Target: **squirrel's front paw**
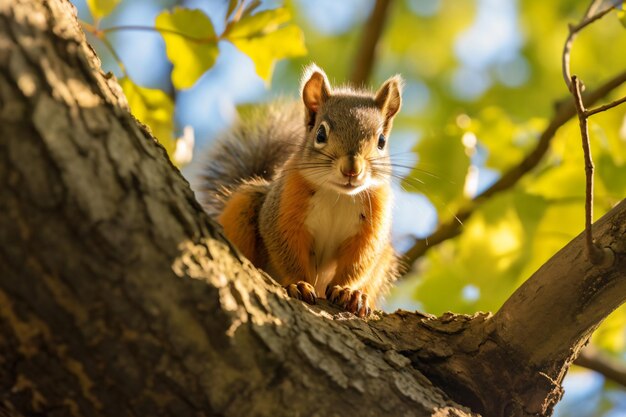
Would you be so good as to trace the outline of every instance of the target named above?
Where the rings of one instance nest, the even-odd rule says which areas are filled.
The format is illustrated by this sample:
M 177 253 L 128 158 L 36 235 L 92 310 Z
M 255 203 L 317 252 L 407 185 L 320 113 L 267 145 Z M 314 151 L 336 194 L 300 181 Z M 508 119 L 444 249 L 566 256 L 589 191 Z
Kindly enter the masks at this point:
M 307 282 L 303 281 L 300 281 L 296 284 L 290 284 L 285 287 L 289 296 L 303 301 L 307 303 L 312 305 L 316 304 L 317 297 L 313 286 Z
M 338 305 L 347 311 L 352 313 L 362 318 L 371 315 L 371 309 L 369 305 L 367 294 L 359 290 L 354 290 L 348 287 L 343 287 L 336 285 L 331 287 L 330 284 L 326 289 L 326 299 L 330 302 Z

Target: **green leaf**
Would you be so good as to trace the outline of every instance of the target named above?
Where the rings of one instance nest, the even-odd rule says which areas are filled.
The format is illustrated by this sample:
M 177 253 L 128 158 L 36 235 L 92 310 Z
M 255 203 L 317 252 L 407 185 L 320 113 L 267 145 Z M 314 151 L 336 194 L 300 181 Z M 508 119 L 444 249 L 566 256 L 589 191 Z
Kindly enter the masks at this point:
M 209 69 L 214 65 L 218 54 L 217 38 L 211 21 L 202 11 L 182 8 L 174 8 L 171 12 L 165 11 L 158 15 L 155 22 L 156 27 L 164 38 L 168 59 L 173 63 L 172 79 L 173 85 L 178 89 L 185 89 L 190 87 Z
M 438 314 L 449 310 L 468 313 L 478 310 L 488 310 L 495 311 L 506 299 L 516 286 L 523 259 L 527 256 L 524 228 L 515 206 L 515 196 L 511 193 L 505 193 L 489 201 L 479 209 L 465 225 L 463 233 L 457 239 L 447 242 L 426 254 L 428 269 L 419 273 L 419 285 L 415 292 L 415 296 L 429 313 Z M 468 297 L 464 290 L 469 286 L 478 289 L 479 298 Z
M 626 164 L 618 165 L 614 160 L 613 155 L 602 153 L 597 157 L 596 168 L 598 179 L 602 181 L 609 193 L 617 199 L 621 199 L 626 193 L 626 175 L 623 174 L 626 172 Z
M 284 58 L 305 55 L 307 51 L 305 46 L 303 34 L 300 28 L 294 24 L 285 24 L 291 17 L 289 11 L 283 8 L 259 12 L 251 16 L 245 16 L 231 27 L 225 34 L 225 38 L 232 42 L 236 47 L 251 58 L 255 65 L 257 75 L 269 82 L 275 61 Z
M 462 141 L 463 131 L 451 123 L 447 128 L 424 137 L 419 141 L 415 149 L 420 161 L 407 177 L 403 180 L 402 185 L 407 191 L 423 193 L 434 204 L 442 218 L 450 217 L 459 203 L 462 199 L 470 161 Z
M 89 8 L 94 19 L 98 20 L 107 15 L 111 13 L 115 7 L 119 4 L 121 0 L 87 0 L 87 4 Z
M 131 111 L 136 118 L 149 127 L 153 134 L 165 148 L 170 156 L 174 149 L 174 137 L 173 133 L 174 125 L 173 119 L 174 109 L 174 104 L 169 96 L 161 90 L 141 87 L 135 84 L 129 78 L 124 78 L 119 81 L 125 94 Z
M 526 149 L 535 144 L 540 130 L 545 126 L 545 121 L 535 118 L 524 124 L 514 123 L 502 108 L 494 106 L 488 106 L 483 109 L 477 118 L 473 119 L 470 131 L 474 132 L 480 141 L 488 150 L 487 166 L 501 171 L 505 170 L 519 163 L 526 153 Z

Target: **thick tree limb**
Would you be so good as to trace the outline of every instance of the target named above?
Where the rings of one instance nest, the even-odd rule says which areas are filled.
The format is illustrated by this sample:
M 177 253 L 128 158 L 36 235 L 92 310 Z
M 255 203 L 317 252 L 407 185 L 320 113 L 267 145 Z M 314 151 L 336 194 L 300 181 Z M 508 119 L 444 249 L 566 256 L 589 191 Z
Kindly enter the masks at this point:
M 425 342 L 412 340 L 408 335 L 397 343 L 399 349 L 412 358 L 412 362 L 432 380 L 450 388 L 447 392 L 487 416 L 515 416 L 550 415 L 554 406 L 562 396 L 561 383 L 569 366 L 592 333 L 606 316 L 626 300 L 626 200 L 624 200 L 594 225 L 598 242 L 615 256 L 609 262 L 601 266 L 591 265 L 583 254 L 585 250 L 584 234 L 581 234 L 555 255 L 513 294 L 493 317 L 475 316 L 464 325 L 438 328 L 443 332 L 455 333 L 454 337 L 429 344 L 446 353 L 434 354 L 422 346 Z M 411 333 L 412 325 L 406 320 L 407 333 Z M 499 390 L 498 383 L 508 388 Z
M 376 0 L 374 8 L 368 20 L 364 26 L 360 45 L 352 67 L 352 72 L 350 76 L 350 84 L 358 86 L 366 84 L 371 74 L 374 65 L 377 46 L 383 31 L 386 19 L 393 0 Z
M 540 136 L 536 146 L 520 163 L 507 171 L 492 185 L 472 200 L 468 206 L 460 209 L 450 221 L 440 224 L 431 235 L 423 239 L 417 239 L 413 245 L 404 255 L 405 265 L 411 265 L 431 248 L 447 240 L 458 236 L 462 230 L 462 223 L 469 219 L 477 207 L 494 195 L 512 188 L 521 178 L 537 166 L 550 147 L 550 142 L 560 127 L 577 114 L 574 104 L 569 98 L 561 100 L 552 119 Z M 591 105 L 607 95 L 626 81 L 626 71 L 618 74 L 596 89 L 583 95 L 586 104 Z
M 580 347 L 597 324 L 626 298 L 626 201 L 596 223 L 597 240 L 615 253 L 615 263 L 601 270 L 580 260 L 581 238 L 575 239 L 522 286 L 495 316 L 480 313 L 470 317 L 447 314 L 440 318 L 414 313 L 377 314 L 368 322 L 337 311 L 323 301 L 312 307 L 286 297 L 283 289 L 236 254 L 198 205 L 188 185 L 144 127 L 130 116 L 118 85 L 100 71 L 98 61 L 80 31 L 68 0 L 20 1 L 0 3 L 0 330 L 0 413 L 15 415 L 129 416 L 209 415 L 246 416 L 261 415 L 284 416 L 394 415 L 447 417 L 477 415 L 449 399 L 449 395 L 489 417 L 548 415 L 560 393 L 559 384 Z

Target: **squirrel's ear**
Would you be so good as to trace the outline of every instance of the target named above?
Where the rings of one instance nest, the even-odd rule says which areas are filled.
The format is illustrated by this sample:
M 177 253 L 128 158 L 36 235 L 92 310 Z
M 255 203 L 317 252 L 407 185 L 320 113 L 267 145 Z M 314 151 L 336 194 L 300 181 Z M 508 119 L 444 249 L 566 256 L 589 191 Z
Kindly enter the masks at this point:
M 310 64 L 305 70 L 302 85 L 302 96 L 306 109 L 307 114 L 306 119 L 307 126 L 312 127 L 315 123 L 315 117 L 321 106 L 331 94 L 331 89 L 326 75 L 323 70 L 318 67 L 314 64 Z
M 375 101 L 376 105 L 383 113 L 387 121 L 388 121 L 394 117 L 400 109 L 401 105 L 401 92 L 403 85 L 403 80 L 400 75 L 396 75 L 386 80 L 377 92 L 375 96 Z

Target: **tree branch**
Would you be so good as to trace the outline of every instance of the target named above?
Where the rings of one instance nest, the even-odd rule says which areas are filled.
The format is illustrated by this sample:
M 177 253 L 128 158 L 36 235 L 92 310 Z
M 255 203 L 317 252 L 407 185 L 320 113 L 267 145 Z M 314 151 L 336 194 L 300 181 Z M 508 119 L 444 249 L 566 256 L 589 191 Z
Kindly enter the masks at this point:
M 613 101 L 604 105 L 598 106 L 597 108 L 591 109 L 587 109 L 585 112 L 586 116 L 589 117 L 598 113 L 605 111 L 622 104 L 626 101 L 626 96 L 619 99 Z
M 464 403 L 485 416 L 548 416 L 563 394 L 561 383 L 569 367 L 594 330 L 610 312 L 626 301 L 626 200 L 625 199 L 595 223 L 596 236 L 603 247 L 611 248 L 612 262 L 600 267 L 591 264 L 579 254 L 585 250 L 584 233 L 579 235 L 549 260 L 512 295 L 495 315 L 480 313 L 470 316 L 459 316 L 448 313 L 437 319 L 431 316 L 421 317 L 399 312 L 385 317 L 379 322 L 370 322 L 378 337 L 382 334 L 393 340 L 397 349 L 410 358 L 413 365 L 438 385 L 447 387 L 448 394 L 457 399 L 462 398 Z M 403 332 L 390 332 L 386 330 L 394 319 L 400 321 Z
M 226 416 L 407 415 L 422 417 L 469 417 L 477 414 L 449 399 L 449 394 L 491 417 L 535 416 L 550 411 L 571 357 L 590 332 L 626 295 L 626 200 L 614 208 L 596 224 L 597 239 L 615 253 L 615 264 L 601 269 L 580 260 L 581 237 L 576 238 L 523 285 L 494 317 L 482 312 L 473 316 L 444 315 L 441 319 L 418 313 L 375 314 L 370 320 L 360 320 L 321 301 L 314 307 L 286 297 L 284 289 L 234 251 L 199 205 L 188 185 L 150 133 L 130 115 L 119 85 L 100 70 L 98 58 L 84 40 L 69 0 L 0 3 L 0 39 L 10 52 L 0 54 L 0 100 L 9 109 L 0 113 L 0 362 L 0 410 L 16 415 L 139 416 L 222 415 Z M 33 50 L 32 45 L 55 45 Z
M 620 99 L 589 112 L 586 108 L 582 97 L 583 85 L 577 76 L 571 75 L 570 64 L 570 56 L 574 38 L 581 30 L 604 16 L 613 10 L 615 6 L 611 5 L 600 12 L 595 12 L 603 0 L 592 0 L 585 14 L 578 25 L 570 25 L 568 38 L 566 40 L 562 56 L 562 66 L 566 84 L 573 97 L 579 122 L 584 156 L 585 175 L 586 181 L 585 206 L 585 228 L 587 255 L 592 264 L 602 264 L 605 254 L 602 249 L 595 244 L 593 237 L 593 228 L 592 224 L 593 218 L 594 178 L 594 167 L 591 150 L 588 129 L 588 117 L 592 114 L 609 109 L 622 103 Z
M 363 85 L 367 82 L 371 74 L 375 60 L 375 55 L 377 46 L 383 31 L 384 25 L 393 0 L 376 0 L 374 8 L 368 20 L 364 26 L 364 30 L 356 57 L 353 60 L 354 64 L 352 68 L 352 72 L 349 78 L 351 83 L 356 86 Z
M 562 72 L 564 80 L 570 92 L 572 88 L 571 80 L 570 63 L 570 58 L 574 40 L 580 31 L 589 25 L 605 16 L 614 9 L 614 6 L 610 6 L 596 14 L 595 12 L 602 2 L 602 0 L 592 0 L 586 12 L 579 23 L 575 25 L 569 25 L 569 33 L 564 45 L 562 56 Z
M 407 265 L 411 265 L 431 248 L 449 239 L 456 237 L 462 231 L 462 225 L 456 220 L 457 218 L 462 222 L 466 221 L 480 205 L 489 198 L 501 192 L 511 188 L 526 174 L 536 167 L 548 150 L 552 139 L 560 127 L 576 115 L 575 106 L 571 99 L 561 99 L 558 104 L 556 112 L 547 127 L 541 134 L 535 148 L 517 165 L 507 171 L 492 185 L 472 200 L 468 206 L 460 209 L 450 221 L 440 224 L 431 235 L 423 239 L 416 239 L 415 243 L 404 255 L 404 259 Z M 583 94 L 585 101 L 591 105 L 607 95 L 626 81 L 626 71 L 618 74 L 593 91 Z
M 595 223 L 596 234 L 603 247 L 611 248 L 612 260 L 601 267 L 593 265 L 579 255 L 585 247 L 583 232 L 549 260 L 511 296 L 493 317 L 485 321 L 484 338 L 475 342 L 477 347 L 465 357 L 461 355 L 441 367 L 445 368 L 455 363 L 456 375 L 460 375 L 462 390 L 465 396 L 472 397 L 464 391 L 473 386 L 473 396 L 483 399 L 490 394 L 486 392 L 479 393 L 484 382 L 472 383 L 472 377 L 478 373 L 489 376 L 493 384 L 500 382 L 515 388 L 501 398 L 492 400 L 491 405 L 473 406 L 475 410 L 484 411 L 484 415 L 550 415 L 553 407 L 560 399 L 562 394 L 561 383 L 570 365 L 592 333 L 609 314 L 626 300 L 626 199 Z M 434 380 L 445 377 L 445 373 L 451 369 L 438 369 L 434 362 L 429 370 L 427 365 L 420 369 Z M 500 360 L 505 364 L 499 369 L 481 372 L 482 364 L 490 359 L 496 362 Z M 544 396 L 536 395 L 544 391 Z M 459 368 L 466 370 L 460 373 Z
M 606 378 L 626 388 L 626 364 L 606 354 L 597 348 L 591 345 L 589 345 L 583 348 L 573 364 L 598 372 Z
M 593 182 L 594 166 L 591 153 L 588 129 L 588 123 L 585 106 L 582 99 L 582 85 L 579 79 L 574 75 L 571 79 L 571 84 L 570 86 L 576 107 L 580 127 L 584 157 L 585 174 L 586 182 L 585 205 L 585 230 L 587 255 L 590 261 L 594 264 L 599 264 L 603 261 L 604 253 L 594 242 L 592 220 L 593 222 L 593 192 L 594 186 Z

